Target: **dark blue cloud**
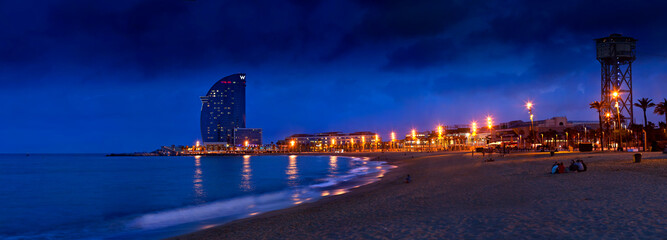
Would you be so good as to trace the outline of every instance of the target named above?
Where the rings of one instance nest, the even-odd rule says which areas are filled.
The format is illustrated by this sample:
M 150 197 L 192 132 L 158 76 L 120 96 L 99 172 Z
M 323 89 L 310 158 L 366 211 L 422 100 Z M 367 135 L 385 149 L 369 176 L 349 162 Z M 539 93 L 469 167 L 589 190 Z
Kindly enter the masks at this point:
M 667 56 L 667 32 L 660 26 L 667 18 L 661 11 L 667 6 L 663 1 L 608 1 L 603 4 L 592 1 L 368 1 L 364 0 L 320 1 L 285 0 L 217 1 L 35 1 L 0 1 L 0 94 L 3 110 L 0 126 L 0 152 L 100 152 L 150 150 L 160 145 L 190 144 L 199 138 L 199 97 L 220 77 L 244 71 L 248 77 L 248 127 L 263 127 L 267 143 L 298 132 L 373 130 L 384 133 L 394 130 L 400 133 L 413 127 L 430 128 L 439 122 L 447 124 L 466 123 L 492 113 L 500 122 L 526 117 L 522 105 L 525 100 L 535 100 L 539 119 L 564 114 L 573 119 L 596 119 L 586 104 L 599 98 L 599 65 L 596 60 L 593 39 L 619 32 L 639 39 L 635 67 L 635 97 L 663 98 Z M 662 119 L 649 113 L 649 121 Z

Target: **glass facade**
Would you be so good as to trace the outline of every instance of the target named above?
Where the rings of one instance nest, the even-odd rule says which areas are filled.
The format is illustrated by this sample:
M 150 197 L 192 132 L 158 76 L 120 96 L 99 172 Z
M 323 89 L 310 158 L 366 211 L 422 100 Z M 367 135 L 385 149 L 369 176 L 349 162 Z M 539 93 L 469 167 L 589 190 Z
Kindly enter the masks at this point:
M 202 138 L 205 144 L 231 144 L 234 140 L 234 128 L 246 128 L 246 115 L 245 92 L 246 83 L 245 74 L 234 74 L 223 78 L 218 81 L 213 85 L 205 96 L 200 97 L 202 104 L 200 123 Z

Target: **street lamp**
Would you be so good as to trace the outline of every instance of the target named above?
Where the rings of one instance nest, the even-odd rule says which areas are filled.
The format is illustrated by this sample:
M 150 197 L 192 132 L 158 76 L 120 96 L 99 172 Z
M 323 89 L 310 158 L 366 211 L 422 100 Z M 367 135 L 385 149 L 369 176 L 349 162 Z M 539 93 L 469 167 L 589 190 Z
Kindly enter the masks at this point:
M 412 140 L 411 144 L 413 149 L 412 149 L 414 152 L 414 143 L 416 139 L 416 131 L 417 130 L 413 129 L 411 130 Z
M 623 151 L 622 140 L 621 129 L 622 131 L 621 124 L 620 109 L 618 100 L 619 94 L 619 92 L 618 91 L 614 91 L 612 94 L 616 102 L 615 101 L 615 106 L 617 110 L 618 122 L 618 126 L 619 144 L 618 149 L 619 151 Z
M 391 147 L 393 148 L 394 143 L 396 138 L 395 134 L 396 133 L 392 131 L 390 135 L 391 135 Z
M 610 128 L 609 130 L 610 124 L 611 115 L 608 111 L 605 115 L 607 120 L 606 119 L 607 125 L 607 132 L 610 132 Z M 607 140 L 608 148 L 612 146 L 608 146 L 610 145 L 609 135 L 611 134 L 607 134 Z M 604 137 L 604 133 L 603 131 L 603 135 Z
M 535 137 L 533 131 L 534 126 L 533 117 L 534 117 L 532 113 L 533 103 L 531 102 L 527 102 L 526 104 L 526 108 L 528 109 L 530 117 L 531 122 L 530 133 L 533 137 L 533 141 Z
M 489 130 L 493 129 L 492 128 L 492 118 L 489 116 L 487 116 L 487 125 Z
M 474 120 L 471 125 L 472 125 L 471 132 L 472 130 L 472 134 L 471 134 L 473 142 L 473 145 L 476 145 L 475 137 L 477 134 L 477 124 Z
M 365 147 L 365 136 L 362 136 L 361 140 L 362 138 L 362 151 L 364 151 Z
M 487 116 L 487 126 L 490 132 L 491 140 L 490 138 L 490 142 L 493 138 L 492 126 L 493 126 L 492 118 L 491 116 Z
M 438 136 L 438 146 L 439 144 L 438 148 L 441 147 L 442 143 L 443 136 L 442 138 L 443 131 L 443 127 L 440 125 L 439 124 L 437 128 Z

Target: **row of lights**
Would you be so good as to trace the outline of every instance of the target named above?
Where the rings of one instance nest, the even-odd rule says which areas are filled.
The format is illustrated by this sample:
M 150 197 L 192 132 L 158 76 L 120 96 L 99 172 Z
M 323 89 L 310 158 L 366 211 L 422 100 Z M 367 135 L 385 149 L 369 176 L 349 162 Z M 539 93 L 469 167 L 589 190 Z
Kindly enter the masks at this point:
M 534 122 L 534 116 L 532 112 L 533 106 L 533 102 L 526 102 L 526 108 L 528 109 L 531 122 L 531 127 L 530 131 L 533 132 Z M 615 106 L 617 110 L 619 118 L 619 125 L 620 123 L 620 110 L 618 101 L 619 93 L 618 91 L 615 91 L 611 94 L 616 101 Z M 491 116 L 487 116 L 486 120 L 488 129 L 492 130 L 493 123 L 493 119 Z M 475 136 L 477 133 L 477 122 L 473 121 L 471 125 L 472 136 Z M 438 138 L 442 138 L 443 131 L 443 127 L 439 125 L 437 128 Z M 416 138 L 416 130 L 412 128 L 411 133 L 412 139 L 415 140 Z M 395 132 L 391 132 L 390 136 L 393 143 L 396 139 L 396 135 Z M 296 142 L 293 140 L 290 141 L 290 146 L 295 146 Z M 611 114 L 607 111 L 606 115 L 607 119 L 611 117 Z M 376 133 L 375 137 L 375 141 L 377 142 L 379 141 L 379 137 Z M 365 143 L 365 136 L 362 136 L 362 143 Z M 335 139 L 332 139 L 332 145 L 335 145 Z M 244 145 L 247 147 L 248 145 L 248 141 L 245 141 Z M 352 144 L 354 143 L 354 139 L 349 139 Z M 199 141 L 197 141 L 197 147 L 199 147 Z

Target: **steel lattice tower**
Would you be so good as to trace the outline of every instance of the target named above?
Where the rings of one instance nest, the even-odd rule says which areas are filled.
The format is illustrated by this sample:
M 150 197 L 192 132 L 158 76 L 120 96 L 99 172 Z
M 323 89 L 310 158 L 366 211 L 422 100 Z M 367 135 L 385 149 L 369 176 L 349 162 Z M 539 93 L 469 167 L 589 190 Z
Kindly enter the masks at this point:
M 601 64 L 601 103 L 605 106 L 601 114 L 611 113 L 612 115 L 616 115 L 617 111 L 615 107 L 616 100 L 612 95 L 616 90 L 619 94 L 618 100 L 621 116 L 629 120 L 629 124 L 634 124 L 633 105 L 632 76 L 632 62 L 636 59 L 635 55 L 636 39 L 629 37 L 625 37 L 620 34 L 612 34 L 608 37 L 595 39 L 597 50 L 597 59 Z

